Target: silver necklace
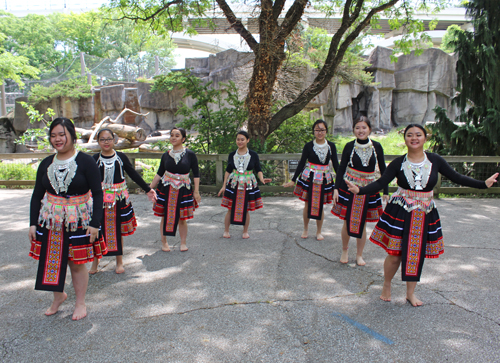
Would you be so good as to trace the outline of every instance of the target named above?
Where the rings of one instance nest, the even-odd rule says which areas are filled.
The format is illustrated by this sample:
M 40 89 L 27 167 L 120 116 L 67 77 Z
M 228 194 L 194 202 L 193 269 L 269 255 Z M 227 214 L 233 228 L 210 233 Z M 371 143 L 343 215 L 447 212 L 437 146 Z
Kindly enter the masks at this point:
M 352 159 L 353 154 L 356 153 L 360 159 L 363 166 L 363 167 L 367 167 L 368 166 L 374 150 L 372 141 L 369 139 L 368 143 L 364 144 L 359 144 L 356 138 L 354 145 L 353 150 L 351 153 L 350 162 L 351 166 L 353 166 Z
M 53 161 L 49 166 L 47 172 L 48 178 L 50 183 L 56 194 L 64 193 L 68 191 L 69 186 L 76 173 L 77 165 L 75 160 L 78 153 L 76 150 L 75 154 L 68 159 L 64 160 L 59 160 L 55 154 Z
M 428 159 L 426 154 L 424 152 L 425 158 L 422 162 L 418 163 L 413 163 L 408 160 L 406 154 L 401 167 L 404 172 L 406 178 L 411 189 L 418 190 L 423 190 L 426 186 L 428 182 L 430 175 L 432 167 L 432 163 Z
M 242 173 L 246 171 L 251 157 L 249 153 L 249 151 L 247 148 L 247 152 L 243 155 L 239 155 L 237 149 L 236 151 L 233 158 L 234 163 L 235 167 L 238 172 Z
M 111 158 L 103 158 L 101 152 L 98 161 L 98 165 L 99 167 L 103 166 L 104 169 L 103 186 L 105 189 L 109 188 L 114 184 L 115 166 L 115 162 L 118 161 L 120 168 L 121 176 L 122 180 L 124 179 L 123 170 L 122 165 L 123 165 L 122 161 L 119 157 L 116 152 Z
M 320 145 L 321 144 L 317 144 L 316 140 L 313 140 L 313 149 L 316 154 L 323 165 L 324 164 L 325 164 L 329 150 L 331 154 L 331 152 L 330 147 L 327 141 L 325 139 L 325 143 Z
M 169 155 L 173 158 L 176 164 L 176 166 L 185 154 L 186 152 L 186 148 L 181 149 L 183 150 L 175 151 L 172 149 L 169 151 Z

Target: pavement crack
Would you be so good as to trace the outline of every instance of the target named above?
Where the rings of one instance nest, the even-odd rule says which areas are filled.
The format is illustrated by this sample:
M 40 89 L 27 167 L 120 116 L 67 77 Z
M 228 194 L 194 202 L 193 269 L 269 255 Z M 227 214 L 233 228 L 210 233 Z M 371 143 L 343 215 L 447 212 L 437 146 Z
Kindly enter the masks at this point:
M 500 322 L 499 322 L 495 320 L 476 311 L 467 308 L 463 306 L 456 303 L 450 299 L 448 298 L 442 293 L 438 291 L 434 291 L 434 293 L 438 294 L 440 296 L 445 300 L 448 301 L 449 305 L 452 305 L 457 307 L 471 314 L 473 314 L 482 318 L 496 325 L 500 326 Z
M 334 299 L 347 297 L 354 296 L 358 296 L 366 292 L 365 290 L 359 291 L 361 292 L 341 294 L 333 296 L 321 298 L 320 299 L 316 298 L 287 299 L 278 299 L 262 300 L 227 303 L 211 306 L 200 307 L 178 312 L 170 312 L 138 317 L 133 320 L 141 320 L 165 316 L 169 316 L 184 315 L 201 311 L 207 311 L 220 309 L 230 307 L 248 305 L 269 305 L 274 307 L 278 307 L 277 304 L 291 302 L 293 303 L 322 301 L 326 301 Z M 113 316 L 107 318 L 122 318 L 124 317 Z

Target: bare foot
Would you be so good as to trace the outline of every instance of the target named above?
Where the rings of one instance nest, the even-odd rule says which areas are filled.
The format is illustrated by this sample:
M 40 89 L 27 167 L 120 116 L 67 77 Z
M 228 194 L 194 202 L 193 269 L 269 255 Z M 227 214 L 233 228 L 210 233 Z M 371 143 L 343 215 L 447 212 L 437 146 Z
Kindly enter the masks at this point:
M 341 255 L 340 262 L 344 264 L 347 264 L 348 262 L 348 251 L 345 251 L 343 250 Z
M 67 299 L 67 295 L 64 291 L 62 294 L 56 297 L 55 295 L 54 298 L 54 299 L 50 307 L 46 310 L 45 315 L 49 316 L 54 314 L 57 313 L 59 306 Z
M 308 230 L 304 230 L 301 236 L 301 238 L 305 239 L 308 238 Z
M 85 304 L 77 304 L 76 303 L 75 308 L 72 318 L 73 321 L 79 320 L 85 317 L 86 317 L 86 308 Z
M 92 275 L 97 273 L 98 271 L 99 260 L 98 259 L 94 259 L 91 267 L 89 271 L 88 270 L 89 274 L 93 274 Z
M 406 300 L 414 307 L 422 306 L 423 304 L 422 300 L 421 302 L 414 294 L 410 296 L 407 295 Z
M 380 298 L 380 299 L 384 301 L 389 302 L 391 301 L 391 285 L 386 286 L 385 282 L 384 284 Z
M 248 233 L 246 232 L 247 233 L 243 233 L 242 236 L 243 239 L 249 239 L 250 237 Z
M 122 266 L 124 265 L 116 265 L 115 273 L 116 272 L 118 274 L 124 273 L 125 271 L 124 267 Z
M 230 238 L 231 237 L 229 232 L 224 232 L 223 234 L 223 238 Z
M 188 251 L 188 249 L 185 243 L 183 245 L 181 242 L 180 248 L 180 252 L 184 252 Z
M 171 251 L 170 248 L 166 239 L 164 241 L 162 238 L 162 251 L 169 252 Z
M 320 241 L 324 240 L 324 236 L 321 234 L 317 234 L 316 237 L 317 240 Z
M 358 266 L 365 266 L 366 264 L 366 263 L 362 257 L 363 256 L 357 256 L 356 258 L 356 262 Z

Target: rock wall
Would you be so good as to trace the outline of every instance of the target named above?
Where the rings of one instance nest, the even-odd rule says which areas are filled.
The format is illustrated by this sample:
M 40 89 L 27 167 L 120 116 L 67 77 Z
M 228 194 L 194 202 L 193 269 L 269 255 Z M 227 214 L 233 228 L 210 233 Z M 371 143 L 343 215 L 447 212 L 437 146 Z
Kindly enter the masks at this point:
M 323 117 L 336 132 L 350 132 L 354 118 L 364 113 L 371 119 L 374 130 L 388 130 L 395 126 L 413 123 L 423 124 L 427 121 L 434 121 L 433 108 L 438 105 L 447 109 L 451 118 L 455 117 L 457 110 L 451 103 L 451 98 L 455 94 L 456 80 L 455 66 L 457 58 L 435 48 L 425 50 L 422 55 L 417 56 L 413 53 L 399 57 L 397 62 L 391 62 L 392 49 L 377 47 L 369 55 L 368 60 L 371 65 L 368 70 L 373 72 L 375 85 L 368 87 L 355 84 L 341 83 L 339 79 L 334 79 L 327 88 L 312 100 L 307 106 L 308 110 L 318 109 L 318 117 Z M 95 88 L 92 98 L 77 100 L 58 98 L 46 103 L 35 106 L 43 114 L 50 106 L 56 113 L 56 117 L 61 116 L 71 118 L 78 127 L 89 127 L 106 116 L 116 117 L 125 107 L 147 115 L 139 116 L 127 114 L 122 123 L 141 126 L 148 133 L 157 130 L 168 129 L 183 120 L 181 116 L 175 114 L 183 101 L 189 106 L 195 102 L 189 98 L 184 98 L 184 91 L 175 89 L 169 92 L 150 92 L 151 84 L 142 82 L 134 83 L 125 83 L 115 82 L 109 85 Z M 212 82 L 215 87 L 230 80 L 234 81 L 239 88 L 241 97 L 247 94 L 249 82 L 253 69 L 254 53 L 228 50 L 205 58 L 186 59 L 186 68 L 193 68 L 193 73 L 207 82 Z M 276 98 L 285 102 L 290 101 L 312 82 L 316 74 L 316 70 L 308 68 L 284 68 L 278 74 Z M 25 110 L 17 103 L 14 116 L 11 120 L 13 132 L 18 136 L 28 128 L 39 126 L 30 124 Z M 15 101 L 28 101 L 25 97 Z

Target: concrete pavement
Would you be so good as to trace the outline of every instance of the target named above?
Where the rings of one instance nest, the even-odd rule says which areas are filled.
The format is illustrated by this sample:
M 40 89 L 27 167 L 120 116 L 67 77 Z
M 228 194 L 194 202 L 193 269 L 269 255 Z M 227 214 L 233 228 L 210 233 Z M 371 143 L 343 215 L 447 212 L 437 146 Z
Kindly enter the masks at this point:
M 489 362 L 500 361 L 500 311 L 498 307 L 500 292 L 500 245 L 500 205 L 498 199 L 442 199 L 436 201 L 441 215 L 446 248 L 440 259 L 426 260 L 417 295 L 426 305 L 415 309 L 405 302 L 405 286 L 398 273 L 393 282 L 393 301 L 389 303 L 380 300 L 385 251 L 367 241 L 364 255 L 367 265 L 361 268 L 354 264 L 355 241 L 351 239 L 350 264 L 339 264 L 341 249 L 340 231 L 342 222 L 331 214 L 328 206 L 323 231 L 326 240 L 320 242 L 313 238 L 301 239 L 303 203 L 296 198 L 264 197 L 264 209 L 251 213 L 250 240 L 241 239 L 241 227 L 231 226 L 232 239 L 222 239 L 224 210 L 220 205 L 220 199 L 205 197 L 189 224 L 188 252 L 179 253 L 179 236 L 168 239 L 174 251 L 167 253 L 160 251 L 159 218 L 154 217 L 145 195 L 131 195 L 139 226 L 135 235 L 125 238 L 125 274 L 114 274 L 115 258 L 108 257 L 101 260 L 99 273 L 91 277 L 87 294 L 88 317 L 75 323 L 71 319 L 75 297 L 69 272 L 66 284 L 67 300 L 56 315 L 47 318 L 43 313 L 50 304 L 52 293 L 34 291 L 37 262 L 29 257 L 28 229 L 30 190 L 12 190 L 0 189 L 0 337 L 1 343 L 0 360 L 4 362 L 226 362 L 341 362 L 351 360 L 366 362 Z M 315 233 L 315 225 L 311 222 L 310 235 Z

